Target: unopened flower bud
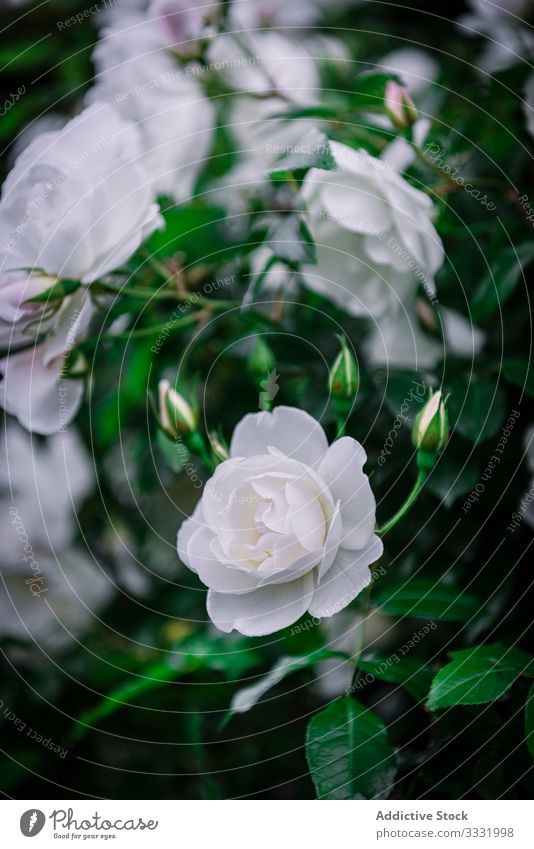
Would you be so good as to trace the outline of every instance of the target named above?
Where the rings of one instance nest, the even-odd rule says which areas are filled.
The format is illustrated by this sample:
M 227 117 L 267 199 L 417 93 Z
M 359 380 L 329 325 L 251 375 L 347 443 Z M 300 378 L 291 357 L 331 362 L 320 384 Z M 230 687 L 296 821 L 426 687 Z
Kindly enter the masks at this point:
M 329 377 L 329 388 L 331 396 L 334 400 L 352 402 L 356 396 L 359 388 L 359 371 L 357 363 L 352 351 L 349 347 L 345 337 L 341 335 L 340 339 L 341 345 L 341 349 L 334 362 L 330 370 Z
M 399 129 L 405 129 L 413 125 L 417 119 L 417 111 L 412 99 L 407 89 L 403 86 L 391 79 L 386 85 L 384 102 L 385 110 L 394 126 Z
M 168 380 L 161 380 L 158 385 L 160 422 L 164 431 L 172 438 L 176 438 L 180 436 L 187 436 L 197 430 L 197 415 L 190 402 L 173 388 Z
M 446 400 L 442 396 L 442 392 L 438 391 L 430 397 L 416 419 L 412 434 L 413 445 L 425 455 L 435 456 L 445 447 L 449 434 L 449 423 L 446 408 Z
M 263 381 L 269 374 L 275 370 L 276 364 L 276 360 L 272 350 L 264 338 L 258 335 L 248 360 L 248 370 L 255 380 L 259 382 Z
M 214 455 L 219 462 L 223 462 L 229 458 L 229 450 L 224 440 L 215 432 L 211 432 L 209 435 L 210 444 Z

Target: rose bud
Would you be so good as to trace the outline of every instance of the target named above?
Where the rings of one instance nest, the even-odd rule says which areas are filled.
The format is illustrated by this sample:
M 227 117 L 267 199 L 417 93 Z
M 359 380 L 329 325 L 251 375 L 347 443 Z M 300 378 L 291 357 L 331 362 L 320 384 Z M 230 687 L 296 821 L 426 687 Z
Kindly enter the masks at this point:
M 340 336 L 341 349 L 334 362 L 329 374 L 329 390 L 333 399 L 336 401 L 348 402 L 352 403 L 358 392 L 359 386 L 359 369 L 355 358 L 347 343 L 346 337 Z
M 229 458 L 229 451 L 225 441 L 215 432 L 211 432 L 209 435 L 209 439 L 213 454 L 218 462 L 223 462 Z
M 399 129 L 405 129 L 413 125 L 417 119 L 417 111 L 412 99 L 408 91 L 405 87 L 394 81 L 391 80 L 386 84 L 384 104 L 386 113 L 395 127 Z
M 446 398 L 443 400 L 441 390 L 432 395 L 432 389 L 430 397 L 416 419 L 412 434 L 413 445 L 425 455 L 429 455 L 433 457 L 443 450 L 449 437 L 449 423 L 446 408 Z
M 190 402 L 173 388 L 168 380 L 161 380 L 158 385 L 159 405 L 159 415 L 162 428 L 171 438 L 185 437 L 192 434 L 197 430 L 198 418 L 196 412 Z

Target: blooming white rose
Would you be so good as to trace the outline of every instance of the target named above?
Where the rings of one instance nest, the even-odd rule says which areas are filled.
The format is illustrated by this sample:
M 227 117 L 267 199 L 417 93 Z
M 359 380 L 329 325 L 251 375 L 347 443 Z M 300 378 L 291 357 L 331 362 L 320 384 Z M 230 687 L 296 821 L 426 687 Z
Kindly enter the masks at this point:
M 442 264 L 444 255 L 442 243 L 430 219 L 432 204 L 429 197 L 411 186 L 390 165 L 371 156 L 363 150 L 357 151 L 336 142 L 330 142 L 337 168 L 331 171 L 312 169 L 306 177 L 303 190 L 309 213 L 308 222 L 316 243 L 318 264 L 303 267 L 303 277 L 307 285 L 335 302 L 353 316 L 380 316 L 399 309 L 403 301 L 415 291 L 419 281 L 431 299 L 435 296 L 434 276 Z
M 93 56 L 97 74 L 96 84 L 90 94 L 90 99 L 111 102 L 124 118 L 136 124 L 141 138 L 143 153 L 142 161 L 155 193 L 168 195 L 179 201 L 189 198 L 198 175 L 210 150 L 215 120 L 215 111 L 211 102 L 205 95 L 197 77 L 200 67 L 193 64 L 182 68 L 173 54 L 162 23 L 147 14 L 129 13 L 113 20 L 113 25 L 104 29 Z
M 248 636 L 267 635 L 291 624 L 307 611 L 314 617 L 330 617 L 348 605 L 371 580 L 369 565 L 380 557 L 384 546 L 375 534 L 375 501 L 367 478 L 362 469 L 367 457 L 360 443 L 346 436 L 329 446 L 321 425 L 308 414 L 296 408 L 278 407 L 274 411 L 248 415 L 236 426 L 230 446 L 230 458 L 218 466 L 191 518 L 185 520 L 178 533 L 178 552 L 182 561 L 209 587 L 207 607 L 210 618 L 219 629 L 229 633 L 233 628 Z
M 64 428 L 75 417 L 82 400 L 84 388 L 82 379 L 69 377 L 68 370 L 72 351 L 85 332 L 92 313 L 92 307 L 86 288 L 80 288 L 71 296 L 65 298 L 55 317 L 55 325 L 42 342 L 18 353 L 10 353 L 0 361 L 0 373 L 5 377 L 0 387 L 0 405 L 9 413 L 15 416 L 26 429 L 44 435 L 52 434 Z
M 146 177 L 137 159 L 140 153 L 138 133 L 132 125 L 127 123 L 107 104 L 95 104 L 67 123 L 63 129 L 44 133 L 34 139 L 16 161 L 3 186 L 0 208 L 0 272 L 16 269 L 42 269 L 47 274 L 88 282 L 93 281 L 125 262 L 151 232 L 163 223 Z

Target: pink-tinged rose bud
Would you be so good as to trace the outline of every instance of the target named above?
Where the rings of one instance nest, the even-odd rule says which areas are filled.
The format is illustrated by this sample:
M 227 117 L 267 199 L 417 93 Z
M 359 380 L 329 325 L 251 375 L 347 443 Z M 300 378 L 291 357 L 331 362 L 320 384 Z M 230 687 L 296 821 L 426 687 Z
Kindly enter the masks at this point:
M 412 99 L 407 89 L 403 86 L 392 80 L 386 83 L 384 104 L 386 112 L 395 127 L 399 129 L 405 129 L 413 125 L 417 119 L 417 111 Z

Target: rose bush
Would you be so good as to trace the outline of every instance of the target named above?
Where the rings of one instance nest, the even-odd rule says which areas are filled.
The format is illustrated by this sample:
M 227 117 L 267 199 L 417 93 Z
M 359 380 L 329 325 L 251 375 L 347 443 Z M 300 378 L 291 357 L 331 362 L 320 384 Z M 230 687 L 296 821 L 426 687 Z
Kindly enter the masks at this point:
M 192 517 L 184 522 L 178 533 L 178 552 L 181 559 L 209 587 L 207 609 L 214 624 L 222 631 L 237 630 L 249 636 L 272 633 L 295 622 L 306 611 L 317 617 L 330 617 L 348 605 L 371 580 L 369 566 L 382 555 L 382 543 L 374 533 L 376 503 L 363 468 L 367 456 L 359 442 L 347 436 L 329 446 L 321 425 L 301 409 L 278 407 L 273 413 L 248 414 L 235 429 L 230 448 L 230 458 L 217 467 Z

